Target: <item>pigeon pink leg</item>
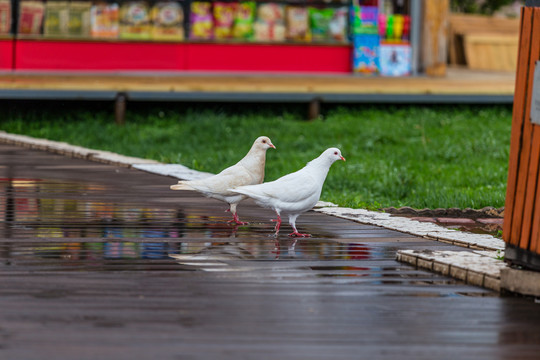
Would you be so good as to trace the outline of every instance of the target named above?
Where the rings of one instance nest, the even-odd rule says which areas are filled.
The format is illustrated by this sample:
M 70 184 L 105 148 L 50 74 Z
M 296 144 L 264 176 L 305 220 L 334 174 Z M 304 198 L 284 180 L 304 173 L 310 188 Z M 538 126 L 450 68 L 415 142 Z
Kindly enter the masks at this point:
M 277 219 L 271 219 L 272 222 L 276 222 L 275 231 L 275 236 L 279 236 L 278 235 L 280 229 L 281 223 L 281 219 L 280 215 L 276 210 Z
M 311 237 L 312 235 L 308 233 L 300 233 L 294 228 L 293 227 L 294 231 L 292 233 L 288 234 L 288 236 L 293 237 Z
M 247 225 L 250 223 L 240 221 L 236 212 L 236 204 L 231 204 L 229 209 L 226 210 L 226 212 L 231 212 L 233 215 L 233 220 L 228 221 L 228 223 L 233 223 L 237 225 Z
M 296 228 L 295 223 L 296 219 L 298 215 L 290 215 L 289 218 L 289 222 L 294 231 L 292 233 L 288 234 L 288 236 L 293 237 L 311 237 L 311 234 L 305 233 L 299 233 Z

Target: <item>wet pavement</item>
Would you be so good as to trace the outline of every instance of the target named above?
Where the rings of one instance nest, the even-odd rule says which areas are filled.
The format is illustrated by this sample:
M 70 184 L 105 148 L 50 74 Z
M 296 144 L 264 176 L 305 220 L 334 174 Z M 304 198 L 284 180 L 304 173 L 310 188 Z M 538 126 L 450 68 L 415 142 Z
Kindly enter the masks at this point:
M 446 228 L 453 229 L 476 234 L 487 234 L 501 238 L 502 236 L 502 232 L 503 218 L 481 218 L 477 219 L 465 218 L 435 217 L 411 217 L 411 219 L 421 222 L 430 222 Z
M 491 359 L 536 359 L 540 353 L 540 305 L 528 298 L 508 297 L 394 261 L 397 249 L 469 250 L 381 228 L 310 212 L 297 219 L 299 230 L 312 233 L 314 238 L 293 240 L 285 235 L 292 230 L 285 225 L 278 240 L 272 236 L 272 212 L 247 201 L 239 205 L 239 216 L 251 224 L 237 228 L 227 224 L 226 204 L 188 192 L 168 190 L 175 179 L 123 168 L 0 144 L 0 359 L 149 359 L 250 359 L 349 359 L 353 358 L 386 359 L 460 358 Z

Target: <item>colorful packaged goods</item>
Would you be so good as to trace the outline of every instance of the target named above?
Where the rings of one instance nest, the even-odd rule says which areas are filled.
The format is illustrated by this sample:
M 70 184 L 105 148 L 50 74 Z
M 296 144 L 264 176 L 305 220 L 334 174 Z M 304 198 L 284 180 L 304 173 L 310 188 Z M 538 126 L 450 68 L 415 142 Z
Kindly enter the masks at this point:
M 295 6 L 287 6 L 285 10 L 286 22 L 287 28 L 287 32 L 286 36 L 288 40 L 297 41 L 310 41 L 309 20 L 309 16 L 307 8 L 303 7 Z
M 402 40 L 405 42 L 409 42 L 410 38 L 410 16 L 406 15 L 404 15 L 402 36 Z
M 379 21 L 378 8 L 375 6 L 358 6 L 356 5 L 351 7 L 351 31 L 353 35 L 364 34 L 379 34 Z
M 244 39 L 248 40 L 253 38 L 253 29 L 255 18 L 256 2 L 241 2 L 237 4 L 236 9 L 233 28 L 233 37 L 237 39 Z
M 196 39 L 207 40 L 212 38 L 213 32 L 213 21 L 211 3 L 195 1 L 191 3 L 190 26 L 190 39 Z
M 378 35 L 370 34 L 353 35 L 353 70 L 355 73 L 366 74 L 377 74 L 379 71 L 379 56 L 380 40 Z
M 44 30 L 44 36 L 68 36 L 69 11 L 69 3 L 66 1 L 48 1 L 45 7 Z
M 410 28 L 410 17 L 406 15 L 386 13 L 379 13 L 377 7 L 371 6 L 353 6 L 351 16 L 351 30 L 353 42 L 353 69 L 354 73 L 371 74 L 379 74 L 383 76 L 405 76 L 411 74 L 411 48 L 408 44 Z
M 346 7 L 345 7 L 335 9 L 334 14 L 329 24 L 329 34 L 330 40 L 341 42 L 347 41 L 347 25 L 348 11 Z
M 275 3 L 260 4 L 257 10 L 257 19 L 254 25 L 255 40 L 260 41 L 270 41 L 275 42 L 284 41 L 286 32 L 284 17 L 284 9 L 283 5 Z
M 19 13 L 18 34 L 25 35 L 36 35 L 41 33 L 41 28 L 42 26 L 45 7 L 44 3 L 39 1 L 22 1 L 20 4 Z
M 68 32 L 70 36 L 75 37 L 88 37 L 90 34 L 90 19 L 91 3 L 84 1 L 72 1 L 69 6 L 69 13 Z
M 395 41 L 400 41 L 403 34 L 403 31 L 404 19 L 402 15 L 393 15 L 394 19 L 393 33 L 388 35 L 390 35 L 389 38 Z
M 153 24 L 152 33 L 152 38 L 158 40 L 175 40 L 179 41 L 184 39 L 184 28 L 183 24 L 184 20 L 184 15 L 183 10 L 179 3 L 170 1 L 172 2 L 159 2 L 154 5 L 152 9 L 151 14 Z
M 402 15 L 398 14 L 392 15 L 387 16 L 382 14 L 379 18 L 379 34 L 381 35 L 382 41 L 396 43 L 408 43 L 410 35 L 410 17 L 406 15 Z
M 380 74 L 384 76 L 403 76 L 410 75 L 411 71 L 411 48 L 409 45 L 397 44 L 382 44 L 380 47 Z
M 320 9 L 318 8 L 310 7 L 309 10 L 310 25 L 310 29 L 313 41 L 327 41 L 331 39 L 330 30 L 330 24 L 333 18 L 335 13 L 335 9 L 331 8 L 324 8 Z
M 237 4 L 235 3 L 215 2 L 213 6 L 214 24 L 214 35 L 215 39 L 229 39 L 233 37 L 233 29 Z
M 127 39 L 150 39 L 151 35 L 150 30 L 151 24 L 149 7 L 147 3 L 142 1 L 133 1 L 131 2 L 122 3 L 119 16 L 120 22 L 120 38 Z
M 379 14 L 378 19 L 378 33 L 383 40 L 386 36 L 387 26 L 388 23 L 386 14 Z
M 9 34 L 11 30 L 11 1 L 2 0 L 1 2 L 0 0 L 0 34 Z
M 101 38 L 117 38 L 119 34 L 119 5 L 115 3 L 106 4 L 108 3 L 92 4 L 91 11 L 91 33 L 92 37 Z

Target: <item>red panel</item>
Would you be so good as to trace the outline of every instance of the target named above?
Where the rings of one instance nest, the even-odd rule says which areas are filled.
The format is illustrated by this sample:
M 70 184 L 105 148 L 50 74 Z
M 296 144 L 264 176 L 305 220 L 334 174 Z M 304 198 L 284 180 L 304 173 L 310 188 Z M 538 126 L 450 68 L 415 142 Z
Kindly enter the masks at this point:
M 266 45 L 258 44 L 194 44 L 188 44 L 187 61 L 187 70 L 216 71 L 248 71 L 291 72 L 306 72 L 351 73 L 352 46 L 347 45 L 328 46 L 324 45 L 290 45 L 270 44 Z
M 16 48 L 16 69 L 23 70 L 147 70 L 185 70 L 185 56 L 186 44 L 178 43 L 119 42 L 50 41 L 46 40 L 18 40 Z
M 144 42 L 100 42 L 36 40 L 17 40 L 15 63 L 15 68 L 19 70 L 135 70 L 202 71 L 240 71 L 275 72 L 302 72 L 351 73 L 352 48 L 348 45 L 328 46 L 324 45 L 243 44 L 158 43 Z
M 12 70 L 13 68 L 13 48 L 14 40 L 10 39 L 1 39 L 0 42 L 0 69 L 3 70 Z

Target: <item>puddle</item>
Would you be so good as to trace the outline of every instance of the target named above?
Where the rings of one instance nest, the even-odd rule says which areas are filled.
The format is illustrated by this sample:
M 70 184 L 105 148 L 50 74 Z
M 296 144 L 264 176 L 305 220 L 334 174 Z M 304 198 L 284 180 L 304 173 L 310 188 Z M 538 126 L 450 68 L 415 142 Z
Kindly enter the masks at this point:
M 484 224 L 477 222 L 473 224 L 467 225 L 459 225 L 445 224 L 437 223 L 438 225 L 457 230 L 478 234 L 487 234 L 491 235 L 495 237 L 500 237 L 502 230 L 502 224 Z
M 394 286 L 412 285 L 424 287 L 432 285 L 455 285 L 455 281 L 409 267 L 398 265 L 395 260 L 396 247 L 358 242 L 338 242 L 315 233 L 315 238 L 292 239 L 283 234 L 277 239 L 271 236 L 274 225 L 268 222 L 253 223 L 246 227 L 235 227 L 227 224 L 228 214 L 216 216 L 206 214 L 199 208 L 177 208 L 172 205 L 143 206 L 135 201 L 127 202 L 111 195 L 114 191 L 102 185 L 87 183 L 66 182 L 38 179 L 0 179 L 0 233 L 0 266 L 7 271 L 174 271 L 236 271 L 239 275 L 272 281 L 317 281 L 322 283 Z M 60 292 L 36 294 L 44 298 L 62 297 L 68 295 Z
M 488 234 L 497 237 L 501 237 L 502 227 L 502 218 L 489 218 L 476 220 L 465 218 L 446 218 L 424 217 L 420 217 L 403 214 L 396 214 L 391 216 L 393 216 L 410 218 L 422 222 L 427 222 L 435 224 L 445 228 L 468 232 L 476 234 Z
M 5 220 L 0 228 L 5 238 L 15 240 L 11 243 L 1 245 L 2 258 L 23 260 L 34 259 L 63 261 L 72 265 L 78 261 L 87 265 L 97 261 L 120 260 L 171 260 L 173 256 L 182 255 L 184 260 L 190 256 L 192 261 L 199 259 L 244 260 L 364 260 L 385 255 L 381 251 L 359 243 L 340 243 L 328 240 L 314 239 L 293 240 L 283 235 L 276 241 L 271 235 L 272 224 L 253 224 L 248 227 L 233 227 L 227 224 L 225 214 L 221 217 L 202 215 L 197 211 L 191 212 L 173 208 L 153 207 L 140 207 L 135 204 L 95 200 L 95 196 L 104 197 L 112 191 L 101 185 L 36 179 L 0 179 L 0 191 L 6 195 L 0 198 L 0 216 Z
M 32 242 L 14 242 L 0 245 L 2 258 L 22 260 L 40 259 L 44 261 L 60 260 L 66 263 L 72 263 L 76 261 L 83 263 L 111 260 L 168 260 L 175 259 L 189 262 L 255 260 L 302 260 L 306 261 L 349 260 L 360 260 L 355 251 L 359 244 L 344 244 L 327 241 L 317 241 L 301 240 L 295 243 L 291 240 L 286 239 L 277 241 L 271 240 L 240 241 L 232 242 L 198 242 L 166 241 L 154 242 L 141 240 L 136 242 L 127 240 L 123 241 L 109 241 L 105 238 L 98 242 L 50 242 L 46 243 Z M 361 259 L 371 259 L 371 254 L 365 253 Z M 348 270 L 357 270 L 354 266 Z M 362 245 L 365 249 L 369 247 Z

